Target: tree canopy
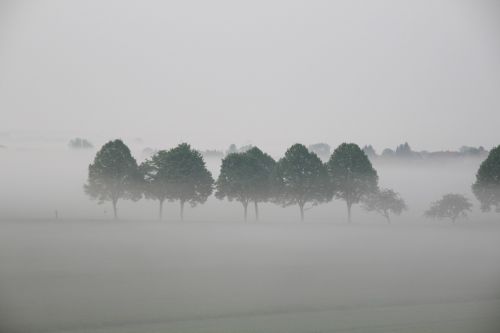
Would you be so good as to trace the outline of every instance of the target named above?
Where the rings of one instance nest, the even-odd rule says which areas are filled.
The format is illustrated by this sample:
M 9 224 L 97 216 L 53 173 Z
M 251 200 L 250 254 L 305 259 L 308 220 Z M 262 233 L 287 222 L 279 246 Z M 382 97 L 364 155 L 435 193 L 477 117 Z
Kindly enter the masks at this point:
M 258 220 L 258 203 L 268 201 L 272 193 L 271 177 L 274 169 L 275 163 L 274 159 L 256 147 L 254 147 L 247 151 L 240 153 L 232 153 L 226 156 L 222 161 L 221 170 L 216 185 L 216 198 L 221 199 L 227 197 L 230 201 L 235 200 L 242 203 L 244 210 L 244 219 L 247 220 L 247 208 L 249 202 L 254 202 L 256 218 Z
M 259 218 L 258 202 L 267 202 L 273 197 L 273 189 L 272 178 L 274 170 L 276 166 L 276 161 L 269 155 L 263 152 L 258 147 L 253 147 L 245 153 L 253 160 L 256 165 L 256 171 L 254 179 L 254 184 L 251 190 L 251 199 L 254 203 L 255 212 L 255 216 L 258 221 Z
M 500 146 L 498 146 L 491 150 L 488 156 L 481 164 L 476 175 L 476 181 L 472 186 L 472 190 L 481 205 L 481 210 L 486 211 L 490 211 L 493 206 L 497 212 L 500 212 Z
M 111 201 L 113 206 L 114 218 L 117 219 L 117 203 L 119 199 L 128 199 L 136 201 L 141 198 L 140 184 L 141 180 L 137 164 L 128 147 L 120 140 L 114 140 L 107 143 L 97 152 L 93 163 L 89 165 L 88 172 L 88 180 L 84 187 L 86 194 L 102 203 L 106 201 Z
M 430 208 L 423 215 L 429 218 L 435 218 L 440 219 L 449 218 L 453 222 L 455 222 L 457 218 L 463 217 L 467 217 L 467 211 L 471 211 L 472 205 L 467 198 L 460 194 L 453 194 L 449 193 L 451 194 L 446 194 L 439 200 L 432 203 Z
M 213 185 L 214 181 L 210 172 L 206 167 L 204 160 L 200 153 L 192 148 L 187 143 L 182 143 L 176 147 L 167 151 L 162 155 L 161 162 L 164 166 L 163 171 L 161 176 L 162 182 L 166 189 L 167 200 L 180 202 L 180 216 L 182 221 L 184 217 L 184 205 L 187 201 L 193 207 L 200 203 L 204 203 L 211 194 L 213 190 Z
M 336 148 L 327 164 L 327 167 L 333 192 L 336 198 L 346 201 L 348 212 L 348 221 L 351 222 L 351 208 L 353 204 L 357 204 L 364 195 L 377 192 L 378 186 L 378 175 L 365 153 L 361 150 L 359 146 L 353 143 L 343 143 Z
M 368 194 L 362 198 L 363 208 L 368 211 L 371 212 L 371 211 L 376 212 L 385 217 L 390 224 L 391 219 L 390 214 L 400 215 L 403 211 L 407 210 L 407 206 L 404 200 L 400 196 L 400 195 L 391 189 L 381 189 L 373 193 Z
M 168 183 L 168 154 L 166 150 L 162 150 L 157 152 L 150 158 L 145 161 L 140 165 L 139 169 L 143 178 L 143 190 L 144 194 L 147 199 L 159 200 L 159 219 L 162 220 L 163 204 L 166 199 L 168 199 L 169 190 Z
M 247 220 L 247 209 L 250 198 L 250 193 L 253 181 L 253 177 L 256 172 L 256 166 L 253 160 L 249 156 L 244 153 L 229 153 L 222 161 L 220 173 L 216 183 L 216 190 L 215 194 L 216 198 L 221 199 L 227 198 L 230 201 L 235 200 L 243 204 L 244 209 L 244 219 Z
M 284 206 L 293 205 L 299 205 L 301 220 L 304 220 L 304 207 L 308 202 L 314 205 L 328 201 L 332 198 L 326 167 L 315 153 L 311 152 L 302 144 L 295 144 L 287 150 L 284 157 L 279 160 L 276 166 L 274 176 L 274 183 L 276 187 L 276 200 Z

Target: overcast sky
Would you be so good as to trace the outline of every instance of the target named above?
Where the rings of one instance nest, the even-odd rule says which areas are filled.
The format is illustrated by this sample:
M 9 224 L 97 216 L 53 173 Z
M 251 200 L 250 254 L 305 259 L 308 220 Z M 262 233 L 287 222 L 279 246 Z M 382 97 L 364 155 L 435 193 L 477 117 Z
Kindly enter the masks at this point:
M 298 142 L 309 143 L 324 141 L 334 145 L 344 141 L 375 145 L 380 150 L 408 140 L 415 149 L 454 149 L 464 144 L 490 146 L 500 144 L 500 2 L 476 0 L 412 1 L 341 1 L 253 0 L 115 1 L 93 0 L 71 1 L 0 1 L 0 132 L 64 133 L 89 137 L 140 137 L 147 141 L 171 146 L 181 141 L 188 141 L 201 148 L 223 148 L 233 142 L 238 144 L 251 143 L 273 150 Z

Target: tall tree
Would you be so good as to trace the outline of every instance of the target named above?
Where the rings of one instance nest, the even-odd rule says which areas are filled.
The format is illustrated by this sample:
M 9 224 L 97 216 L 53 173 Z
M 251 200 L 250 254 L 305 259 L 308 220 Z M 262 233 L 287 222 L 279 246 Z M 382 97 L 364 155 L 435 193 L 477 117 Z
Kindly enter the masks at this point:
M 471 211 L 472 205 L 467 198 L 462 195 L 458 194 L 446 194 L 439 200 L 432 203 L 430 208 L 423 215 L 429 218 L 436 218 L 441 219 L 448 218 L 454 223 L 458 217 L 467 217 L 467 211 Z
M 183 143 L 178 146 L 166 152 L 163 157 L 164 168 L 163 183 L 168 190 L 166 191 L 168 200 L 180 202 L 180 219 L 184 220 L 184 206 L 187 201 L 193 207 L 200 203 L 204 203 L 211 194 L 213 190 L 213 185 L 214 181 L 210 172 L 207 168 L 201 154 L 197 151 L 193 149 L 186 143 Z
M 256 166 L 255 171 L 253 185 L 251 189 L 251 199 L 254 203 L 255 215 L 256 220 L 259 220 L 259 208 L 258 204 L 261 202 L 266 202 L 270 200 L 273 194 L 272 187 L 272 177 L 277 162 L 269 155 L 263 152 L 258 147 L 251 147 L 246 153 L 246 155 L 253 159 Z
M 276 189 L 276 200 L 284 206 L 295 205 L 299 205 L 301 221 L 304 219 L 304 208 L 307 203 L 314 205 L 331 200 L 332 195 L 330 189 L 328 175 L 325 166 L 316 154 L 310 151 L 303 145 L 299 144 L 295 144 L 286 151 L 285 156 L 278 161 L 273 178 Z
M 493 206 L 496 211 L 500 213 L 500 145 L 490 151 L 487 158 L 482 162 L 476 175 L 476 181 L 472 186 L 472 191 L 480 203 L 482 211 L 490 211 Z
M 258 203 L 268 201 L 271 196 L 271 178 L 275 163 L 273 159 L 255 146 L 248 151 L 240 153 L 232 153 L 228 155 L 223 159 L 219 176 L 216 185 L 216 198 L 222 199 L 227 197 L 229 201 L 235 200 L 241 203 L 244 209 L 244 219 L 247 220 L 248 203 L 253 202 L 254 204 L 256 220 L 259 219 Z
M 163 203 L 168 197 L 169 191 L 167 174 L 168 166 L 168 153 L 164 149 L 155 153 L 151 158 L 146 160 L 140 165 L 139 169 L 143 178 L 143 191 L 146 198 L 160 201 L 159 202 L 159 219 L 162 220 L 163 210 Z
M 100 204 L 106 201 L 111 201 L 113 207 L 114 217 L 117 220 L 117 204 L 119 199 L 129 199 L 135 201 L 141 198 L 140 183 L 140 177 L 137 164 L 128 147 L 120 140 L 114 140 L 107 143 L 97 152 L 93 163 L 89 165 L 88 172 L 88 180 L 84 187 L 85 192 L 93 199 L 98 200 Z
M 404 200 L 400 196 L 400 195 L 391 189 L 381 189 L 378 191 L 367 195 L 362 198 L 363 208 L 368 211 L 372 211 L 376 212 L 380 214 L 386 218 L 387 222 L 391 223 L 390 213 L 394 214 L 399 215 L 405 210 L 407 210 L 407 206 Z
M 247 212 L 248 204 L 252 198 L 250 196 L 257 167 L 254 159 L 244 153 L 229 153 L 222 161 L 220 173 L 216 183 L 216 189 L 215 196 L 221 200 L 227 197 L 228 201 L 238 201 L 243 205 L 244 211 L 244 219 L 247 220 Z
M 353 204 L 357 204 L 363 196 L 376 192 L 378 188 L 378 175 L 365 153 L 361 150 L 359 146 L 353 143 L 343 143 L 336 148 L 327 164 L 327 167 L 330 178 L 332 189 L 336 198 L 346 201 L 348 216 L 348 221 L 351 222 L 351 209 Z

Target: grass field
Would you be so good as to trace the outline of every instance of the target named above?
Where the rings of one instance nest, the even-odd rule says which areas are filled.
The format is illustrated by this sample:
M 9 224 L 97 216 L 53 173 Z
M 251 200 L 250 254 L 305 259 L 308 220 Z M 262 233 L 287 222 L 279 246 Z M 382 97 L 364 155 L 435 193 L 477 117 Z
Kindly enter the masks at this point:
M 466 221 L 456 225 L 441 223 L 357 224 L 271 221 L 257 223 L 117 221 L 33 221 L 0 222 L 0 304 L 2 332 L 319 332 L 453 332 L 500 333 L 500 223 Z

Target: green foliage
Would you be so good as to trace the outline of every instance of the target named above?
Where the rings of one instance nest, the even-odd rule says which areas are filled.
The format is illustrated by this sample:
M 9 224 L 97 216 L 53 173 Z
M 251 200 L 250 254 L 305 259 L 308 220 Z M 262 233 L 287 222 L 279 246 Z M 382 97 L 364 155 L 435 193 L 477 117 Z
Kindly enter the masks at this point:
M 348 212 L 348 218 L 350 222 L 350 211 L 353 204 L 359 203 L 362 197 L 371 193 L 375 193 L 378 189 L 378 175 L 365 153 L 361 150 L 359 146 L 353 143 L 343 143 L 336 148 L 327 164 L 327 167 L 333 191 L 336 198 L 346 201 Z
M 216 183 L 216 191 L 215 196 L 219 199 L 223 199 L 227 197 L 229 201 L 235 200 L 244 203 L 248 203 L 250 200 L 250 189 L 252 186 L 253 178 L 256 171 L 256 166 L 253 159 L 245 153 L 229 153 L 222 161 L 222 163 L 219 176 Z
M 169 150 L 158 155 L 158 163 L 161 167 L 162 173 L 157 177 L 162 180 L 160 183 L 164 189 L 166 198 L 171 201 L 180 201 L 181 207 L 181 220 L 183 217 L 183 211 L 184 203 L 188 202 L 192 207 L 199 203 L 204 203 L 211 194 L 213 190 L 213 185 L 214 181 L 211 174 L 206 167 L 205 163 L 200 153 L 192 148 L 187 143 L 183 143 L 175 148 Z
M 362 198 L 363 208 L 370 212 L 376 212 L 380 214 L 386 218 L 389 223 L 390 221 L 390 214 L 400 215 L 403 211 L 407 210 L 407 206 L 404 200 L 396 192 L 391 189 L 381 189 L 378 191 L 367 195 Z
M 168 153 L 164 149 L 154 154 L 151 158 L 146 160 L 140 165 L 139 169 L 143 179 L 143 192 L 146 198 L 160 201 L 159 202 L 159 218 L 162 219 L 163 202 L 167 199 L 169 192 L 167 173 L 168 169 Z
M 458 194 L 446 194 L 441 199 L 437 201 L 432 203 L 430 208 L 423 215 L 429 218 L 436 218 L 441 219 L 448 218 L 455 222 L 456 219 L 460 217 L 467 217 L 467 211 L 471 211 L 472 205 L 467 198 L 462 195 Z
M 490 211 L 492 206 L 495 207 L 496 211 L 500 213 L 500 146 L 498 146 L 491 150 L 487 158 L 482 163 L 480 166 L 476 176 L 476 181 L 472 186 L 473 193 L 481 204 L 481 210 L 486 211 Z
M 89 164 L 88 181 L 84 186 L 85 191 L 92 199 L 96 199 L 101 203 L 107 201 L 111 201 L 113 205 L 115 218 L 117 217 L 116 208 L 117 201 L 120 199 L 128 199 L 136 201 L 141 198 L 140 184 L 141 180 L 136 161 L 133 157 L 128 147 L 120 140 L 114 140 L 105 144 L 96 155 L 93 164 Z
M 144 180 L 143 189 L 145 197 L 149 199 L 154 199 L 162 201 L 167 199 L 168 192 L 166 184 L 167 184 L 167 166 L 168 168 L 167 160 L 168 154 L 164 149 L 154 154 L 153 156 L 142 163 L 139 168 Z
M 254 147 L 245 152 L 239 153 L 231 153 L 223 159 L 218 179 L 216 183 L 216 191 L 215 196 L 219 199 L 228 198 L 229 201 L 235 200 L 242 203 L 244 210 L 244 217 L 247 218 L 247 206 L 249 202 L 254 202 L 256 209 L 256 218 L 258 218 L 258 203 L 268 201 L 272 194 L 271 177 L 274 169 L 275 163 L 273 158 L 256 147 Z
M 293 205 L 298 205 L 300 209 L 301 219 L 303 219 L 305 204 L 310 202 L 314 205 L 331 200 L 332 195 L 330 189 L 328 175 L 325 166 L 316 154 L 311 152 L 303 145 L 299 144 L 295 144 L 288 149 L 283 158 L 278 161 L 274 175 L 274 181 L 276 192 L 276 200 L 284 206 Z
M 269 155 L 263 152 L 258 147 L 254 147 L 248 150 L 244 153 L 251 159 L 252 159 L 255 166 L 255 171 L 253 179 L 253 185 L 250 191 L 250 200 L 256 202 L 265 202 L 271 199 L 272 195 L 272 176 L 277 162 Z

